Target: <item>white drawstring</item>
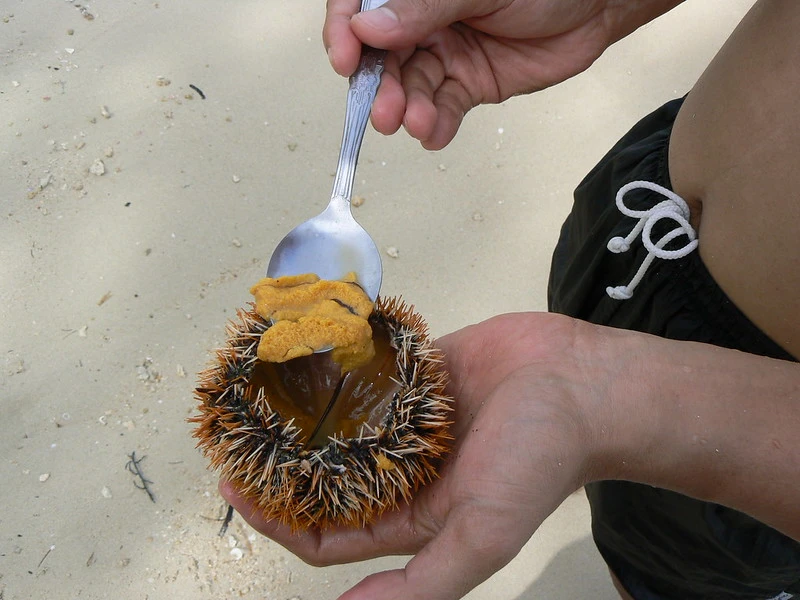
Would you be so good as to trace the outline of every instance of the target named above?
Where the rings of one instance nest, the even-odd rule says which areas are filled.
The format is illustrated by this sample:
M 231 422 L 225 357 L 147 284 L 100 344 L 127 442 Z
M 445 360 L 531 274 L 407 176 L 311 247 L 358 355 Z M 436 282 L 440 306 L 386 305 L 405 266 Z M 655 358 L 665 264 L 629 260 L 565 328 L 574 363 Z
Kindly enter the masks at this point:
M 606 292 L 612 299 L 625 300 L 631 298 L 635 289 L 641 281 L 650 265 L 655 258 L 671 260 L 684 257 L 697 248 L 698 242 L 695 230 L 689 223 L 690 211 L 686 202 L 675 193 L 659 185 L 645 181 L 633 181 L 620 188 L 616 197 L 616 205 L 624 215 L 640 219 L 626 238 L 619 236 L 610 239 L 607 245 L 608 250 L 614 253 L 626 252 L 635 238 L 641 233 L 643 243 L 648 253 L 631 282 L 627 285 L 606 288 Z M 632 210 L 626 207 L 623 200 L 626 193 L 634 189 L 644 188 L 662 194 L 666 199 L 649 209 L 642 211 Z M 668 217 L 677 223 L 676 227 L 667 233 L 654 244 L 651 238 L 652 227 L 660 220 Z M 677 237 L 685 234 L 690 239 L 686 245 L 676 250 L 663 250 L 664 246 Z

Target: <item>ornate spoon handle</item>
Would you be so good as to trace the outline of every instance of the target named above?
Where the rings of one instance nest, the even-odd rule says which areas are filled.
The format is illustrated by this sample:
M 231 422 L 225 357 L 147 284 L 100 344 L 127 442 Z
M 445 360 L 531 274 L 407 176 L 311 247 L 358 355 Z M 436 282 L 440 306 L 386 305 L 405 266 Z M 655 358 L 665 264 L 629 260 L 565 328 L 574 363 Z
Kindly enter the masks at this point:
M 373 101 L 377 92 L 384 67 L 386 51 L 373 48 L 365 45 L 362 50 L 362 54 L 359 66 L 351 77 L 347 99 L 344 129 L 338 165 L 332 191 L 332 199 L 341 198 L 349 203 L 352 193 L 353 184 L 358 157 Z M 376 7 L 384 2 L 372 0 L 362 0 L 362 10 Z

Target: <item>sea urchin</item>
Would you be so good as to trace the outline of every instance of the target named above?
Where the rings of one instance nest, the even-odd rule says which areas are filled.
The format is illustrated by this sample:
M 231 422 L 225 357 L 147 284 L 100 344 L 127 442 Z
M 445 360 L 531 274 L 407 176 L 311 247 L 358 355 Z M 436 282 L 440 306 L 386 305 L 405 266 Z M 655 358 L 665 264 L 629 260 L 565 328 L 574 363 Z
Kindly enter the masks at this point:
M 436 471 L 449 444 L 448 427 L 452 401 L 445 394 L 446 377 L 440 352 L 432 346 L 422 317 L 398 299 L 380 299 L 369 319 L 376 351 L 373 359 L 367 364 L 342 374 L 341 366 L 331 360 L 331 352 L 317 353 L 280 363 L 264 362 L 257 357 L 258 341 L 273 324 L 250 308 L 239 310 L 237 319 L 228 324 L 228 340 L 208 369 L 203 372 L 195 392 L 200 412 L 189 420 L 197 425 L 193 435 L 199 439 L 198 446 L 213 466 L 245 496 L 254 501 L 267 519 L 277 520 L 297 530 L 335 525 L 363 526 L 401 501 L 408 501 L 416 489 L 436 477 Z

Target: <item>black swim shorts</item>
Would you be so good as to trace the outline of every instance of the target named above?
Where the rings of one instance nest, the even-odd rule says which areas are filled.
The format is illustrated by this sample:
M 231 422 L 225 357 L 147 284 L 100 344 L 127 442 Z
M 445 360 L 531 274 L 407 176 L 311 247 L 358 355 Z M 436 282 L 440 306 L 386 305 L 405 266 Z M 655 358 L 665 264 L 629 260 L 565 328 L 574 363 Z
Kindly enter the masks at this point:
M 781 359 L 795 360 L 747 319 L 714 282 L 696 251 L 674 260 L 653 259 L 630 298 L 623 300 L 611 298 L 606 288 L 628 284 L 649 254 L 639 238 L 631 241 L 628 252 L 614 253 L 606 248 L 611 238 L 628 236 L 638 219 L 623 215 L 614 202 L 618 190 L 630 181 L 643 180 L 670 189 L 667 155 L 670 133 L 682 99 L 671 101 L 638 123 L 598 164 L 575 191 L 573 210 L 565 223 L 553 257 L 548 296 L 550 310 L 598 324 L 645 332 L 672 339 L 702 342 Z M 622 584 L 636 600 L 756 600 L 800 598 L 800 543 L 737 511 L 650 486 L 622 481 L 603 481 L 586 486 L 592 510 L 592 529 L 599 551 Z M 625 205 L 634 210 L 645 210 L 664 200 L 663 194 L 639 188 L 626 194 Z M 675 224 L 662 218 L 650 238 L 655 240 Z M 688 240 L 682 235 L 665 246 L 684 247 Z

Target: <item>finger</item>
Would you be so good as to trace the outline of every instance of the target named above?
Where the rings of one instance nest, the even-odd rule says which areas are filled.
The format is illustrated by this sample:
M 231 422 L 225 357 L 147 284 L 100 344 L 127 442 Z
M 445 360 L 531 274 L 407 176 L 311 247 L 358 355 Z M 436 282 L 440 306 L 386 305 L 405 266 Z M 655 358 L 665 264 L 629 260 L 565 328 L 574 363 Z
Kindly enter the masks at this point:
M 360 0 L 328 0 L 327 4 L 325 21 L 322 32 L 323 42 L 332 66 L 337 73 L 344 76 L 350 76 L 355 70 L 359 61 L 362 43 L 351 30 L 351 18 L 360 8 Z
M 433 101 L 436 93 L 445 78 L 445 72 L 441 61 L 435 56 L 426 50 L 418 49 L 402 68 L 402 84 L 406 99 L 406 112 L 403 124 L 409 134 L 420 140 L 425 140 L 430 137 L 436 125 L 437 111 Z
M 380 48 L 395 49 L 416 45 L 432 33 L 459 21 L 482 16 L 500 8 L 496 0 L 390 0 L 380 8 L 362 12 L 354 16 L 351 23 L 353 31 L 363 42 Z
M 220 481 L 219 492 L 255 530 L 278 543 L 312 566 L 323 566 L 360 561 L 381 556 L 414 553 L 426 543 L 431 536 L 424 533 L 429 528 L 413 526 L 411 508 L 404 504 L 397 510 L 386 513 L 375 523 L 366 527 L 332 527 L 324 530 L 314 529 L 302 532 L 292 532 L 291 527 L 272 520 L 265 520 L 255 504 L 239 495 L 235 487 L 230 482 Z
M 469 508 L 450 514 L 445 528 L 406 565 L 405 569 L 382 572 L 368 577 L 348 592 L 341 596 L 339 600 L 419 600 L 433 598 L 440 600 L 458 600 L 505 565 L 522 547 L 516 540 L 500 540 L 491 530 L 491 522 L 479 511 Z
M 389 53 L 386 58 L 385 67 L 379 88 L 371 110 L 371 121 L 374 128 L 379 132 L 385 135 L 391 135 L 399 129 L 402 123 L 406 108 L 406 100 L 405 93 L 401 84 L 400 65 L 413 50 L 406 53 Z
M 396 133 L 401 126 L 405 112 L 406 98 L 402 86 L 398 80 L 385 72 L 382 77 L 381 84 L 371 110 L 371 122 L 375 130 L 384 135 L 390 135 Z
M 439 150 L 443 148 L 453 140 L 467 112 L 474 106 L 470 95 L 460 82 L 453 79 L 447 79 L 436 92 L 433 102 L 437 116 L 434 128 L 426 139 L 421 140 L 423 147 L 429 150 Z

